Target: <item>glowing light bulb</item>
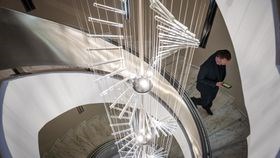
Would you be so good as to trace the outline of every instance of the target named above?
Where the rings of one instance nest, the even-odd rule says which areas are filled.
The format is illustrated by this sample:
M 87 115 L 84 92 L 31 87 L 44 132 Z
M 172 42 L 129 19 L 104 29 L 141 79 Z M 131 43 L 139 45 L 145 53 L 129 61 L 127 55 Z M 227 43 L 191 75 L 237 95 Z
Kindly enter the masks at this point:
M 145 129 L 140 129 L 140 133 L 143 134 L 145 134 Z
M 141 79 L 140 81 L 139 79 L 139 84 L 141 88 L 146 89 L 149 87 L 149 81 L 145 79 Z
M 146 136 L 146 137 L 148 140 L 152 139 L 152 136 L 149 132 Z
M 132 79 L 136 78 L 136 74 L 132 73 L 128 76 Z
M 143 143 L 144 142 L 144 138 L 143 135 L 138 135 L 136 138 L 139 143 Z

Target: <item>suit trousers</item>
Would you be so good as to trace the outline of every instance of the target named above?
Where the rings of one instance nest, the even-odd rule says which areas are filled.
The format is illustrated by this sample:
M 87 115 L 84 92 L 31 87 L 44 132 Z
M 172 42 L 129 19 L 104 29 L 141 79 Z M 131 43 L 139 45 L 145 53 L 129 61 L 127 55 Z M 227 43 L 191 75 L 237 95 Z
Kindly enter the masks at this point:
M 211 107 L 213 103 L 213 101 L 216 97 L 218 90 L 219 89 L 214 89 L 204 88 L 198 87 L 200 88 L 197 88 L 201 95 L 201 97 L 200 98 L 196 98 L 193 100 L 196 105 L 201 105 L 206 108 L 211 108 Z
M 203 91 L 200 91 L 201 97 L 199 100 L 199 103 L 201 104 L 198 104 L 203 106 L 203 107 L 207 108 L 211 108 L 213 103 L 213 100 L 216 98 L 217 92 L 215 93 L 211 93 Z

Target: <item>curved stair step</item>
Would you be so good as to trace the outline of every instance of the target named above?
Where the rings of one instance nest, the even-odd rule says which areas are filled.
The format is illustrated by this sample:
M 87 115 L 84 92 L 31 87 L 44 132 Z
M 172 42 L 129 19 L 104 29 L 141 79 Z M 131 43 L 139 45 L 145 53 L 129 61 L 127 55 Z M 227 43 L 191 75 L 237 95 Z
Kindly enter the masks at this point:
M 101 144 L 113 139 L 112 135 L 111 134 L 111 129 L 106 115 L 100 116 L 102 115 L 96 115 L 91 118 L 82 122 L 76 127 L 72 129 L 69 129 L 65 134 L 65 135 L 60 138 L 58 138 L 54 144 L 49 152 L 43 154 L 43 158 L 85 158 L 96 148 Z
M 184 155 L 182 151 L 183 150 L 185 149 L 181 149 L 181 148 L 178 143 L 175 139 L 174 137 L 172 140 L 171 148 L 168 156 L 170 158 L 184 158 Z
M 244 140 L 243 141 L 235 143 L 218 150 L 214 150 L 212 154 L 212 157 L 215 158 L 247 158 L 247 142 L 248 141 Z
M 224 129 L 210 135 L 209 138 L 212 150 L 216 150 L 222 148 L 231 144 L 236 144 L 234 143 L 239 142 L 242 140 L 246 140 L 246 138 L 248 135 L 248 131 L 245 127 L 244 129 L 244 123 L 241 121 L 236 121 L 236 122 Z
M 216 132 L 225 128 L 237 121 L 241 120 L 242 116 L 235 108 L 233 105 L 229 104 L 230 105 L 225 105 L 219 109 L 214 109 L 212 110 L 214 114 L 214 115 L 204 118 L 204 124 L 207 130 L 209 135 L 211 135 Z

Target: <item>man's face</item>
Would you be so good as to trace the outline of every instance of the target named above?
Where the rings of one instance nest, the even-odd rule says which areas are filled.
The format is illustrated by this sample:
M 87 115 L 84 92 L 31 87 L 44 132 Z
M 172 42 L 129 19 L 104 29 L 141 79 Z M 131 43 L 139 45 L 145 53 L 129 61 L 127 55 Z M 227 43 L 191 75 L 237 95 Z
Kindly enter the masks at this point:
M 217 65 L 228 65 L 230 62 L 230 60 L 228 60 L 225 58 L 216 57 L 216 61 Z
M 228 65 L 230 62 L 230 60 L 228 60 L 225 58 L 223 59 L 221 59 L 221 65 Z

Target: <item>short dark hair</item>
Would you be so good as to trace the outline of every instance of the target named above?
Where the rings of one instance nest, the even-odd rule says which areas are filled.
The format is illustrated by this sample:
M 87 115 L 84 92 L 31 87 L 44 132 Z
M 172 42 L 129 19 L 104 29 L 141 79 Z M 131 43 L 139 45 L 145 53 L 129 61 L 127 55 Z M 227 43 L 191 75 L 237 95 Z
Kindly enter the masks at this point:
M 216 51 L 216 56 L 217 56 L 223 59 L 231 60 L 231 54 L 228 50 L 224 49 L 226 50 L 220 50 Z

